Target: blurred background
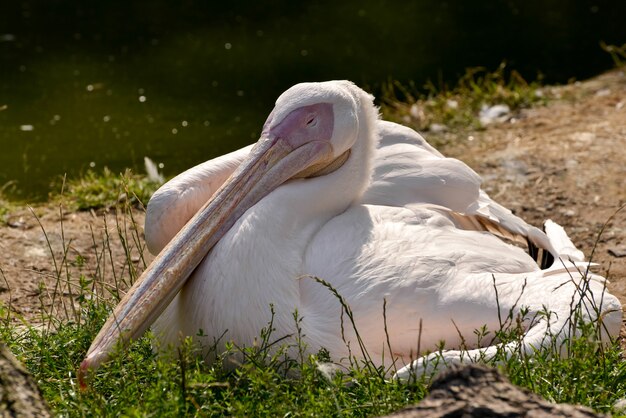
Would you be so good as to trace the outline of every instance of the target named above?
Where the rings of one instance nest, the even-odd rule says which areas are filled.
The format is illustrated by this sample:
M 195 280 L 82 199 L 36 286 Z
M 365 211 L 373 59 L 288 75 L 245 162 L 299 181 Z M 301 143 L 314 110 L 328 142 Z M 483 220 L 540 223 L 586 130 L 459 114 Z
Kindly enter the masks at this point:
M 0 189 L 6 195 L 32 201 L 45 198 L 64 173 L 74 177 L 106 166 L 118 172 L 128 167 L 142 173 L 144 155 L 154 160 L 168 177 L 195 164 L 255 141 L 276 97 L 295 82 L 349 79 L 377 95 L 385 84 L 395 80 L 419 90 L 429 80 L 437 85 L 452 84 L 470 67 L 484 66 L 493 70 L 503 61 L 529 81 L 542 77 L 545 83 L 559 83 L 590 77 L 612 67 L 611 57 L 599 47 L 601 41 L 617 45 L 626 42 L 626 0 L 575 0 L 393 1 L 379 0 L 313 1 L 241 1 L 219 2 L 195 0 L 84 1 L 34 0 L 5 2 L 0 7 Z

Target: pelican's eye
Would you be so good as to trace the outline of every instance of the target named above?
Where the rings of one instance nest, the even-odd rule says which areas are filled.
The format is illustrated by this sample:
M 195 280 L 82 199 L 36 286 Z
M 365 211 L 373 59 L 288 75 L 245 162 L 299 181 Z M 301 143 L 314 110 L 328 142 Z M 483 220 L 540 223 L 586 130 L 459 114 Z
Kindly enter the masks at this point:
M 306 126 L 309 127 L 313 127 L 317 125 L 317 119 L 316 115 L 312 114 L 308 116 L 306 120 Z

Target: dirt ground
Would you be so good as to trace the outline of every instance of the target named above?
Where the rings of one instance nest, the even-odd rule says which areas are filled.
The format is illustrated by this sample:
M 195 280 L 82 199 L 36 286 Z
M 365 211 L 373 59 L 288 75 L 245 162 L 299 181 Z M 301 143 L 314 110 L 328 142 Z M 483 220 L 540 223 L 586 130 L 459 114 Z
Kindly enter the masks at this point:
M 574 241 L 589 258 L 596 244 L 592 259 L 599 264 L 598 271 L 610 277 L 609 290 L 626 303 L 626 209 L 616 214 L 617 209 L 626 203 L 626 77 L 623 71 L 616 70 L 590 80 L 566 86 L 544 88 L 544 94 L 551 98 L 548 105 L 522 111 L 509 121 L 478 131 L 425 134 L 426 138 L 445 143 L 440 149 L 446 154 L 463 160 L 483 176 L 485 189 L 494 198 L 531 223 L 540 226 L 545 219 L 552 219 L 565 227 Z M 7 224 L 0 225 L 0 299 L 25 319 L 34 323 L 42 321 L 41 308 L 59 318 L 75 318 L 68 296 L 76 296 L 80 291 L 80 276 L 97 278 L 96 290 L 100 296 L 109 297 L 115 286 L 106 286 L 101 283 L 118 283 L 123 289 L 127 283 L 120 283 L 131 272 L 139 271 L 151 260 L 147 252 L 141 258 L 143 213 L 133 210 L 134 223 L 128 214 L 83 212 L 62 214 L 62 224 L 58 204 L 34 207 L 36 218 L 28 207 L 17 208 L 8 215 Z M 55 255 L 57 267 L 53 263 L 51 252 Z
M 26 207 L 15 209 L 7 218 L 7 225 L 0 226 L 0 300 L 20 316 L 32 323 L 45 323 L 47 314 L 62 319 L 76 319 L 78 304 L 70 305 L 69 301 L 76 298 L 81 292 L 80 279 L 87 280 L 83 285 L 86 294 L 93 290 L 97 296 L 106 298 L 119 296 L 115 289 L 127 290 L 131 277 L 136 277 L 152 259 L 143 242 L 144 212 L 134 209 L 130 212 L 117 213 L 113 211 L 65 212 L 59 203 L 30 208 Z

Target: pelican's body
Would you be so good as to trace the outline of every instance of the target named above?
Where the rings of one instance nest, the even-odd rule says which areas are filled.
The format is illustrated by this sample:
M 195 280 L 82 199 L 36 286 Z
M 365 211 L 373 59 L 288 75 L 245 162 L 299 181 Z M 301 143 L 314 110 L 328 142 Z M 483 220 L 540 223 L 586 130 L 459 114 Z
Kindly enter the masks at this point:
M 460 230 L 445 216 L 423 203 L 434 203 L 463 212 L 479 199 L 480 178 L 459 160 L 445 159 L 411 141 L 404 127 L 386 122 L 378 122 L 386 139 L 399 132 L 405 134 L 374 150 L 374 165 L 380 173 L 364 186 L 353 184 L 355 175 L 344 176 L 344 171 L 360 170 L 347 165 L 326 176 L 297 181 L 281 186 L 246 212 L 204 259 L 180 293 L 155 324 L 154 330 L 163 347 L 179 344 L 182 335 L 195 336 L 200 329 L 209 343 L 223 335 L 222 343 L 231 340 L 249 346 L 271 319 L 270 304 L 274 306 L 276 339 L 295 332 L 294 311 L 302 318 L 301 328 L 312 353 L 324 346 L 338 359 L 348 355 L 341 333 L 341 306 L 338 299 L 311 277 L 325 279 L 346 299 L 355 315 L 358 329 L 375 359 L 381 360 L 384 347 L 383 298 L 387 299 L 387 326 L 394 355 L 416 356 L 419 326 L 422 321 L 421 350 L 433 350 L 444 339 L 449 347 L 458 347 L 459 337 L 455 324 L 466 331 L 464 338 L 472 339 L 473 330 L 487 324 L 493 331 L 499 327 L 495 303 L 485 310 L 486 301 L 495 301 L 491 272 L 513 273 L 512 297 L 519 295 L 523 282 L 515 274 L 532 272 L 540 276 L 536 262 L 523 251 L 486 232 Z M 235 169 L 249 147 L 211 164 L 202 165 L 173 180 L 156 194 L 148 206 L 145 234 L 150 248 L 156 254 L 221 184 L 218 180 L 210 187 L 197 179 L 210 177 L 215 167 Z M 504 316 L 512 306 L 501 300 Z M 344 325 L 344 334 L 353 335 L 352 327 Z M 544 292 L 546 284 L 541 278 L 538 291 Z M 418 170 L 420 163 L 432 166 Z M 195 199 L 184 198 L 196 191 Z M 451 184 L 456 173 L 458 184 Z M 441 171 L 433 176 L 433 168 Z
M 327 281 L 345 300 L 353 312 L 358 332 L 373 362 L 406 365 L 398 374 L 405 378 L 411 370 L 410 360 L 443 347 L 446 360 L 460 361 L 469 354 L 490 356 L 499 348 L 477 338 L 474 331 L 484 326 L 493 331 L 500 329 L 502 318 L 528 307 L 522 351 L 528 353 L 543 345 L 548 330 L 562 341 L 574 331 L 565 326 L 576 301 L 583 301 L 583 314 L 588 322 L 602 316 L 607 336 L 619 333 L 622 312 L 618 299 L 605 292 L 603 279 L 588 280 L 578 270 L 583 258 L 559 225 L 547 223 L 547 234 L 525 223 L 480 191 L 480 177 L 460 161 L 444 157 L 412 130 L 380 119 L 370 96 L 349 82 L 299 84 L 280 96 L 261 137 L 294 145 L 297 152 L 315 146 L 315 159 L 306 153 L 307 164 L 290 168 L 290 180 L 265 187 L 257 201 L 236 200 L 244 207 L 227 228 L 220 229 L 216 243 L 197 245 L 200 262 L 177 294 L 153 326 L 162 347 L 179 344 L 181 336 L 206 335 L 205 343 L 233 341 L 240 345 L 251 345 L 271 318 L 270 304 L 275 312 L 273 322 L 275 338 L 295 334 L 296 324 L 293 314 L 297 311 L 306 348 L 313 354 L 323 347 L 338 361 L 350 354 L 359 356 L 355 331 L 343 314 L 339 299 L 313 277 Z M 146 220 L 146 238 L 149 248 L 161 258 L 174 257 L 173 246 L 184 248 L 183 235 L 191 237 L 186 221 L 229 197 L 228 185 L 239 180 L 245 171 L 257 168 L 263 145 L 245 148 L 190 169 L 163 186 L 149 203 Z M 549 269 L 541 270 L 526 252 L 502 240 L 501 236 L 526 240 L 550 252 L 557 260 Z M 556 316 L 540 319 L 540 311 L 555 311 Z M 425 357 L 414 362 L 414 369 L 424 365 Z M 456 351 L 462 346 L 476 351 Z

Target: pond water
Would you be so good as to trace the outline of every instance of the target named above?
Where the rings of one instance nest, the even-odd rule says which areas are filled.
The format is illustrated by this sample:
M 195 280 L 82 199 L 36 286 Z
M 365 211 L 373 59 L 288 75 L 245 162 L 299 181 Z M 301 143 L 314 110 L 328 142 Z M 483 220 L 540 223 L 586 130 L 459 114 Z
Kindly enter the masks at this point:
M 483 65 L 495 69 L 503 59 L 530 80 L 542 72 L 549 82 L 588 77 L 613 65 L 609 56 L 600 49 L 599 42 L 620 43 L 626 42 L 626 1 L 529 0 L 484 2 L 430 0 L 413 2 L 371 1 L 270 2 L 233 2 L 144 0 L 140 1 L 77 2 L 52 0 L 4 2 L 0 9 L 0 186 L 5 194 L 32 201 L 45 198 L 64 173 L 75 177 L 89 168 L 143 171 L 143 156 L 148 156 L 159 164 L 166 176 L 254 141 L 278 94 L 297 82 L 341 78 L 350 79 L 375 93 L 390 79 L 421 86 L 428 80 L 451 83 L 468 67 Z

